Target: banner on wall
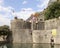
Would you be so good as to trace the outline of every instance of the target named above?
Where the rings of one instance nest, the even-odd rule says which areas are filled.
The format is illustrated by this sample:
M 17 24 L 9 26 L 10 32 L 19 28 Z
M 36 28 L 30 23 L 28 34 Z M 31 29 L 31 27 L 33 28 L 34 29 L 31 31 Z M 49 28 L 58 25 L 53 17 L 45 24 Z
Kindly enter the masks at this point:
M 54 36 L 58 35 L 57 34 L 56 35 L 57 31 L 56 29 L 52 29 L 52 35 Z

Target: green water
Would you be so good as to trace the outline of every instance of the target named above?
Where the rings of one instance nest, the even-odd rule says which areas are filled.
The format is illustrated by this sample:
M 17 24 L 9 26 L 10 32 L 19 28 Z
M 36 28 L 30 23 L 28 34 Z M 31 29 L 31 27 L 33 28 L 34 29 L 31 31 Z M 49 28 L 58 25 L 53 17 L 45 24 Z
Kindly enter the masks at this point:
M 60 45 L 56 45 L 52 46 L 49 44 L 0 44 L 0 48 L 60 48 Z

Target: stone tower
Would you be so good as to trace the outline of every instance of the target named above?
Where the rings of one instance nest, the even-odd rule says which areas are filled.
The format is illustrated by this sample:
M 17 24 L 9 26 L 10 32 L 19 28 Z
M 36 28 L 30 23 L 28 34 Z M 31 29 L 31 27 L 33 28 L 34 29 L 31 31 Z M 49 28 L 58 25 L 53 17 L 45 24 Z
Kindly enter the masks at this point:
M 14 43 L 18 42 L 16 43 L 21 42 L 21 38 L 20 40 L 21 36 L 18 35 L 22 32 L 18 31 L 23 28 L 23 23 L 22 25 L 23 21 L 22 19 L 18 19 L 16 16 L 15 19 L 11 21 L 11 27 L 13 40 L 13 44 Z
M 23 19 L 18 19 L 16 16 L 15 19 L 11 21 L 11 30 L 12 30 L 13 43 L 31 43 L 32 42 L 32 34 L 31 34 L 31 31 L 29 29 L 27 29 L 28 27 L 26 25 L 28 24 Z M 24 24 L 27 28 L 24 28 Z M 25 24 L 26 24 L 26 25 Z

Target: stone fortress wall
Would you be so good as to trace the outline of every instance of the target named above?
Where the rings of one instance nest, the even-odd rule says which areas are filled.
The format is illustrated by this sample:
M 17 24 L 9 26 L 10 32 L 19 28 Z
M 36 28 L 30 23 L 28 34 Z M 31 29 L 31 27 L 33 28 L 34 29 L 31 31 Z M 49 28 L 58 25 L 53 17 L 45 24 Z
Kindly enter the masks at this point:
M 36 22 L 33 22 L 33 26 L 32 25 L 32 23 L 25 21 L 24 20 L 15 18 L 15 19 L 11 21 L 11 27 L 13 40 L 13 43 L 50 43 L 51 42 L 52 32 L 53 29 L 56 29 L 56 35 L 52 38 L 54 38 L 54 43 L 56 44 L 60 44 L 60 17 L 58 18 L 48 20 L 44 20 L 44 14 L 42 12 L 38 18 L 37 16 L 38 20 L 36 24 Z M 30 29 L 33 27 L 33 29 L 34 30 Z M 56 0 L 52 2 L 58 1 Z M 49 0 L 51 1 L 53 0 Z M 50 1 L 49 3 L 51 3 Z M 60 1 L 60 0 L 59 0 L 59 1 Z
M 36 43 L 51 43 L 51 37 L 53 36 L 54 40 L 55 45 L 56 44 L 60 44 L 60 40 L 59 42 L 60 38 L 60 19 L 55 19 L 57 18 L 54 19 L 46 20 L 45 23 L 44 27 L 45 25 L 45 29 L 43 30 L 34 30 L 33 33 L 33 42 Z M 54 36 L 52 34 L 52 30 L 55 29 L 56 29 L 56 35 Z
M 46 20 L 46 21 L 40 21 L 40 22 L 38 22 L 38 26 L 35 27 L 39 29 L 31 30 L 31 27 L 30 26 L 31 26 L 31 24 L 29 25 L 29 23 L 27 24 L 27 22 L 19 19 L 16 19 L 11 22 L 12 35 L 13 34 L 13 43 L 50 43 L 51 42 L 52 30 L 55 29 L 58 31 L 56 32 L 56 36 L 54 36 L 54 43 L 56 43 L 56 44 L 60 44 L 59 40 L 60 40 L 60 19 L 58 18 L 58 19 L 55 18 L 55 19 Z M 44 22 L 42 23 L 42 22 Z M 44 24 L 42 25 L 42 24 Z M 25 24 L 26 24 L 26 25 Z M 25 26 L 24 26 L 25 25 Z M 28 26 L 29 25 L 29 26 Z
M 31 33 L 30 29 L 27 29 L 29 27 L 30 28 L 27 24 L 30 24 L 24 21 L 22 19 L 15 19 L 15 20 L 12 20 L 12 22 L 11 21 L 12 37 L 13 37 L 13 43 L 32 43 L 32 35 L 31 34 L 33 34 Z M 25 25 L 26 24 L 26 25 Z

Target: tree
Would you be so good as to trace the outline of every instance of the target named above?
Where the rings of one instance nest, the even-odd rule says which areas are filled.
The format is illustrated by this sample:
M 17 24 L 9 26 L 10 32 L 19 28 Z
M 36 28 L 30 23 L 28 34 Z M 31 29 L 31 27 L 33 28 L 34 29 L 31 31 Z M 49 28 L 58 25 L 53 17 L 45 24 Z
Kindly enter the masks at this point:
M 10 42 L 11 44 L 12 40 L 12 33 L 10 29 L 9 30 L 9 26 L 5 25 L 4 26 L 0 26 L 0 37 L 2 35 L 4 37 L 2 37 L 6 42 Z
M 0 26 L 0 35 L 9 35 L 11 31 L 10 32 L 9 26 L 5 25 L 4 26 Z
M 51 4 L 46 10 L 44 16 L 45 14 L 45 19 L 48 20 L 49 19 L 58 18 L 60 15 L 60 2 L 55 2 Z

